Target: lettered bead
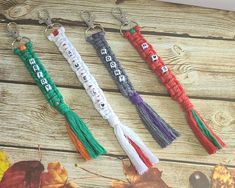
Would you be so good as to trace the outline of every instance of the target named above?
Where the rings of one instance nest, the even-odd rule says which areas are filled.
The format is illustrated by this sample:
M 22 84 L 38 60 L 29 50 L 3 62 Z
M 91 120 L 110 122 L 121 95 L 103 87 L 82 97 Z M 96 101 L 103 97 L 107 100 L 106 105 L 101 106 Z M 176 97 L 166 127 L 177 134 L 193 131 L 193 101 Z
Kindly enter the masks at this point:
M 148 44 L 147 43 L 143 43 L 141 46 L 143 50 L 147 49 L 148 48 Z
M 112 60 L 112 57 L 110 56 L 106 56 L 105 58 L 106 62 L 108 62 Z
M 48 85 L 45 85 L 45 88 L 48 93 L 52 88 L 50 84 L 46 84 Z
M 164 73 L 168 71 L 168 70 L 167 66 L 163 66 L 162 68 L 161 66 L 162 72 L 163 73 Z
M 114 70 L 114 75 L 117 76 L 121 74 L 121 72 L 118 68 L 117 70 Z
M 41 72 L 37 72 L 37 77 L 40 78 L 38 79 L 43 78 L 43 73 Z
M 119 82 L 125 82 L 126 81 L 126 77 L 124 75 L 120 75 L 119 78 Z
M 110 66 L 112 69 L 116 68 L 116 62 L 112 61 L 111 63 L 110 61 Z
M 152 55 L 151 58 L 153 62 L 158 60 L 158 56 L 156 55 Z
M 102 48 L 100 52 L 101 54 L 102 55 L 108 54 L 107 53 L 107 51 L 104 47 L 103 50 Z
M 41 79 L 41 84 L 44 85 L 48 83 L 48 82 L 46 78 L 42 78 L 44 79 Z
M 29 58 L 29 64 L 32 65 L 36 64 L 35 59 L 31 58 L 30 60 Z
M 36 72 L 40 70 L 39 66 L 37 65 L 33 65 L 33 69 L 35 73 Z

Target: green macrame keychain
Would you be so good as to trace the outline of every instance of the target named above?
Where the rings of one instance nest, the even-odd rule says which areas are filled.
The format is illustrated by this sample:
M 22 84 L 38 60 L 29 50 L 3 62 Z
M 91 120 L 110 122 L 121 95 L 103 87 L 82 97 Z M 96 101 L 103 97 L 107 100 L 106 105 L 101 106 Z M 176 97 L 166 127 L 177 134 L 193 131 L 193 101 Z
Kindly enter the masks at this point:
M 32 44 L 29 38 L 23 37 L 20 36 L 17 28 L 17 24 L 11 21 L 7 26 L 7 28 L 12 37 L 16 38 L 15 39 L 12 44 L 14 54 L 18 55 L 25 65 L 27 69 L 33 78 L 35 82 L 51 106 L 55 107 L 58 111 L 66 117 L 68 124 L 66 127 L 69 135 L 77 150 L 83 157 L 84 159 L 88 160 L 92 158 L 95 158 L 100 155 L 106 153 L 105 149 L 97 142 L 89 130 L 86 125 L 80 117 L 68 107 L 68 105 L 64 103 L 63 97 L 57 88 L 55 84 L 38 58 L 34 52 L 32 48 Z

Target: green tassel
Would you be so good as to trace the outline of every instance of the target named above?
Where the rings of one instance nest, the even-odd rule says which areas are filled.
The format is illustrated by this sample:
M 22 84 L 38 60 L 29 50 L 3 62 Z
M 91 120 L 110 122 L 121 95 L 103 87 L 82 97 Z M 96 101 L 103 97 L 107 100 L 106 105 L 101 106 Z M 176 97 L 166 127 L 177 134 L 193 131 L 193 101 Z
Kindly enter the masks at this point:
M 203 121 L 201 119 L 197 114 L 195 111 L 196 110 L 191 110 L 192 112 L 192 114 L 197 123 L 197 124 L 205 136 L 219 149 L 221 149 L 222 148 L 218 141 L 217 140 L 211 133 L 207 128 Z
M 21 51 L 17 48 L 14 49 L 14 53 L 18 55 L 24 63 L 34 80 L 37 85 L 40 89 L 51 106 L 55 107 L 59 112 L 65 116 L 69 124 L 71 129 L 76 136 L 80 141 L 86 149 L 91 158 L 95 158 L 100 155 L 106 153 L 106 151 L 95 139 L 89 130 L 86 125 L 79 116 L 70 109 L 65 103 L 62 95 L 57 88 L 54 82 L 49 75 L 37 56 L 35 54 L 32 49 L 32 43 L 30 42 L 25 43 L 26 49 L 22 51 Z M 50 85 L 51 89 L 49 90 L 46 89 L 44 84 L 41 83 L 41 77 L 36 74 L 40 72 L 41 72 L 43 76 L 47 81 L 47 84 Z M 30 58 L 35 60 L 35 64 L 33 64 L 39 66 L 39 71 L 34 71 L 33 67 L 34 66 L 29 63 Z
M 91 158 L 95 158 L 98 156 L 106 153 L 106 150 L 96 141 L 91 133 L 83 121 L 79 117 L 77 114 L 70 110 L 71 111 L 69 111 L 65 113 L 66 118 L 69 123 L 71 128 L 74 133 L 79 139 L 83 144 L 87 151 L 91 157 Z

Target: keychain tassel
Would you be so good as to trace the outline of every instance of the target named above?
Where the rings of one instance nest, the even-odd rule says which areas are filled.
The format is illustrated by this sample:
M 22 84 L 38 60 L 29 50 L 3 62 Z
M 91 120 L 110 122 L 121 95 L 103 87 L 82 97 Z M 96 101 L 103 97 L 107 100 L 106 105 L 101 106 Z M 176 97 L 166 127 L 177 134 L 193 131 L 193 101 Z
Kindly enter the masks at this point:
M 87 160 L 91 158 L 96 158 L 96 157 L 105 153 L 107 153 L 106 152 L 102 146 L 96 141 L 84 122 L 83 121 L 77 114 L 72 111 L 69 111 L 65 113 L 66 118 L 70 126 L 70 129 L 75 136 L 80 139 L 73 140 L 76 142 L 74 143 L 78 143 L 79 141 L 80 140 L 83 144 L 83 148 L 81 147 L 76 147 L 76 148 L 79 152 L 84 154 L 84 156 L 85 159 Z M 87 156 L 86 151 L 88 152 L 90 157 L 86 158 L 85 156 Z M 78 144 L 74 145 L 76 146 Z
M 158 158 L 153 155 L 152 153 L 138 136 L 129 128 L 121 123 L 117 117 L 113 116 L 112 118 L 107 120 L 111 123 L 110 124 L 114 129 L 115 134 L 121 146 L 126 153 L 139 174 L 143 174 L 145 172 L 155 164 L 159 162 Z
M 134 94 L 130 96 L 130 100 L 131 100 L 133 104 L 135 104 L 140 117 L 144 123 L 146 127 L 149 131 L 153 137 L 163 149 L 165 147 L 167 146 L 173 142 L 179 135 L 179 134 L 176 130 L 171 127 L 154 111 L 148 104 L 144 102 L 140 95 L 138 93 L 134 93 Z
M 209 154 L 213 154 L 218 150 L 224 148 L 225 144 L 210 128 L 207 124 L 199 114 L 194 108 L 193 104 L 191 103 L 182 86 L 176 78 L 172 71 L 168 69 L 168 68 L 164 63 L 162 59 L 158 56 L 156 51 L 153 48 L 144 38 L 140 31 L 140 26 L 136 26 L 130 30 L 123 32 L 124 37 L 128 39 L 132 45 L 133 45 L 140 55 L 146 62 L 155 74 L 160 78 L 162 82 L 165 86 L 172 99 L 177 101 L 182 107 L 185 110 L 188 122 L 195 135 L 207 151 Z
M 135 90 L 127 75 L 112 50 L 104 36 L 104 32 L 97 32 L 86 39 L 93 45 L 97 52 L 101 60 L 107 69 L 119 88 L 122 94 L 126 97 L 135 105 L 139 115 L 145 126 L 156 141 L 163 149 L 170 144 L 178 137 L 179 137 L 179 133 L 166 123 L 147 103 L 143 101 L 141 97 Z
M 53 106 L 62 114 L 65 116 L 69 125 L 67 127 L 68 133 L 76 148 L 76 150 L 80 152 L 84 159 L 89 160 L 87 159 L 95 158 L 100 155 L 106 153 L 105 149 L 97 142 L 85 124 L 79 116 L 75 113 L 65 104 L 62 96 L 55 84 L 38 58 L 32 49 L 32 44 L 29 40 L 25 45 L 21 45 L 17 48 L 14 49 L 14 53 L 18 55 L 24 63 L 26 67 L 35 81 L 38 86 L 41 90 L 45 97 L 50 103 Z

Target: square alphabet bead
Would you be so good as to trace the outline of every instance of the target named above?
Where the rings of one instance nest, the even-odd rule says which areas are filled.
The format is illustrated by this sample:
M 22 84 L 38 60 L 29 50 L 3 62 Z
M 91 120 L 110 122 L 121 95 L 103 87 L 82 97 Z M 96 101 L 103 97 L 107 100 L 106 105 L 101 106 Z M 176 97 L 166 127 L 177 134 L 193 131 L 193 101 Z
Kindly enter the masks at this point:
M 120 75 L 119 78 L 119 82 L 125 82 L 126 81 L 126 77 L 124 75 Z
M 147 49 L 148 48 L 148 44 L 147 43 L 143 43 L 141 46 L 143 50 Z
M 107 50 L 104 48 L 102 49 L 101 50 L 101 55 L 103 55 L 107 54 Z
M 39 66 L 37 65 L 33 65 L 33 69 L 35 73 L 36 72 L 40 70 Z
M 162 68 L 161 66 L 162 72 L 163 73 L 164 73 L 168 71 L 168 70 L 167 66 L 163 66 Z
M 36 64 L 35 60 L 33 58 L 29 59 L 30 66 L 31 65 L 32 65 Z
M 52 88 L 50 84 L 46 84 L 48 85 L 45 85 L 45 88 L 48 93 Z
M 111 63 L 110 61 L 110 66 L 112 69 L 116 68 L 116 62 L 112 61 Z
M 152 55 L 151 58 L 153 62 L 157 61 L 158 60 L 158 56 L 156 55 Z
M 114 75 L 117 76 L 121 75 L 121 71 L 118 69 L 116 70 L 114 70 Z
M 46 78 L 44 78 L 40 80 L 42 85 L 44 85 L 48 83 Z
M 41 72 L 37 72 L 37 77 L 40 78 L 38 79 L 43 78 L 43 73 Z
M 105 59 L 106 62 L 112 61 L 112 57 L 110 56 L 106 56 Z

